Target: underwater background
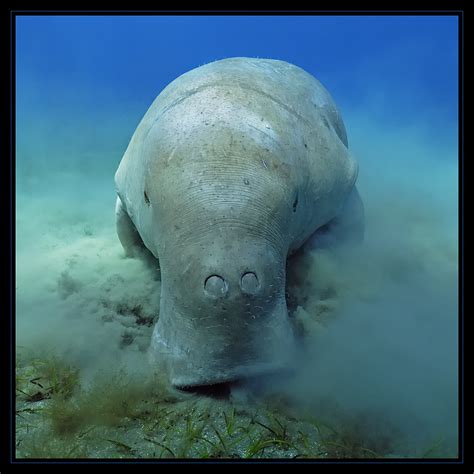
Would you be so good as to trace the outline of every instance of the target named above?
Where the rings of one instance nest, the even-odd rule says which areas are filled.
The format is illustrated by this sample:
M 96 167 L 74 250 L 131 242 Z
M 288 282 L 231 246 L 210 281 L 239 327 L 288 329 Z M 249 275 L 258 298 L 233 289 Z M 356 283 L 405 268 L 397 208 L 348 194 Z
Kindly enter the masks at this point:
M 16 333 L 17 355 L 16 445 L 18 457 L 218 457 L 338 458 L 345 457 L 457 457 L 458 205 L 458 17 L 451 16 L 20 16 L 16 18 Z M 157 269 L 138 260 L 125 258 L 114 228 L 114 173 L 139 121 L 160 91 L 177 76 L 211 61 L 238 56 L 281 59 L 301 67 L 323 82 L 343 114 L 351 151 L 359 164 L 358 188 L 366 209 L 366 239 L 358 250 L 315 250 L 290 289 L 297 304 L 292 310 L 308 346 L 291 380 L 272 380 L 255 387 L 239 388 L 227 398 L 212 398 L 173 392 L 147 364 L 146 352 L 158 311 L 160 283 Z

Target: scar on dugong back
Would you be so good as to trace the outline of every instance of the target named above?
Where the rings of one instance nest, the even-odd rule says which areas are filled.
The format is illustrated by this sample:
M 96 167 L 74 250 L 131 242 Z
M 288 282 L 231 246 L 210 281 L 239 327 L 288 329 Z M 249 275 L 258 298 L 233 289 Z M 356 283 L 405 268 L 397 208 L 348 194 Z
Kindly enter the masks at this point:
M 287 258 L 297 250 L 353 238 L 362 239 L 364 231 L 364 211 L 356 186 L 358 167 L 349 151 L 345 127 L 340 114 L 328 92 L 315 78 L 297 66 L 278 60 L 243 58 L 230 58 L 198 67 L 177 78 L 159 94 L 139 124 L 122 159 L 115 176 L 117 194 L 116 217 L 118 236 L 128 256 L 138 255 L 145 247 L 159 260 L 161 273 L 161 293 L 159 317 L 153 333 L 150 349 L 151 358 L 166 368 L 172 383 L 179 387 L 210 385 L 274 371 L 287 366 L 294 346 L 294 337 L 285 299 Z

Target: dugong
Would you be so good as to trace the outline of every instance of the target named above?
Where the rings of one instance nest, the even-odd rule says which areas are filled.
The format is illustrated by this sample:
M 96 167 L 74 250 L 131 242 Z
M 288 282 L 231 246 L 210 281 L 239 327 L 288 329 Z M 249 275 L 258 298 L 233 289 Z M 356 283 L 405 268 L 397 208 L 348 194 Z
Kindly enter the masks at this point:
M 115 174 L 117 197 L 115 213 L 118 236 L 128 256 L 140 255 L 146 247 L 158 261 L 161 273 L 161 292 L 159 317 L 153 332 L 150 348 L 151 359 L 165 367 L 172 384 L 179 388 L 206 386 L 269 373 L 288 367 L 295 341 L 285 297 L 287 258 L 302 246 L 313 247 L 329 239 L 362 238 L 364 230 L 363 206 L 355 185 L 359 166 L 350 154 L 344 123 L 330 95 L 319 81 L 299 67 L 280 60 L 244 58 L 230 58 L 206 64 L 182 75 L 169 84 L 154 101 L 137 127 Z

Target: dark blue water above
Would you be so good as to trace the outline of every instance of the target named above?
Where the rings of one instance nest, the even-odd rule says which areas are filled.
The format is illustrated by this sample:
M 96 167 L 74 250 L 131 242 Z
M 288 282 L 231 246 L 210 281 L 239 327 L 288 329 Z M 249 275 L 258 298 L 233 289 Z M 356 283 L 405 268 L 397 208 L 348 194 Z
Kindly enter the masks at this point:
M 19 123 L 35 128 L 31 122 L 49 120 L 59 135 L 77 121 L 89 133 L 110 133 L 106 124 L 112 122 L 134 128 L 146 109 L 159 92 L 177 76 L 195 67 L 214 60 L 235 56 L 245 56 L 280 59 L 296 64 L 317 77 L 330 91 L 343 113 L 356 110 L 392 127 L 414 124 L 421 125 L 437 140 L 453 132 L 457 125 L 457 84 L 458 78 L 457 17 L 451 16 L 123 16 L 69 16 L 31 17 L 17 17 L 17 111 Z

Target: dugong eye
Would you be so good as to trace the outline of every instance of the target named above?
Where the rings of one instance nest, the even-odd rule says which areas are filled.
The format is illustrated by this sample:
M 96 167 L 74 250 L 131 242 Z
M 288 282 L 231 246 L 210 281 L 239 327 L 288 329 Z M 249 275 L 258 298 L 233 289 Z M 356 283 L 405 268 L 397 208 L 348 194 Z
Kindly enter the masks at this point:
M 298 203 L 299 195 L 298 191 L 297 191 L 294 199 L 292 207 L 293 207 L 293 212 L 296 212 L 297 207 Z
M 148 196 L 145 190 L 144 193 L 144 199 L 146 204 L 149 205 L 150 205 L 150 201 Z

